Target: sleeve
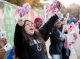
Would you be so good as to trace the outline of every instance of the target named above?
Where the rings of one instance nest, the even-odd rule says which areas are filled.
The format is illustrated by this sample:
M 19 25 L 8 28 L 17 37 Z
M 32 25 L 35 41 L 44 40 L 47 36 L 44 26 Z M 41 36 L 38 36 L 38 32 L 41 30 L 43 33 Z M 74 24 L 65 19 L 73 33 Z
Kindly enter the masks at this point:
M 17 24 L 15 29 L 14 38 L 14 44 L 15 52 L 15 56 L 21 58 L 21 59 L 25 59 L 25 58 L 29 59 L 28 50 L 27 48 L 26 50 L 25 54 L 26 52 L 26 57 L 23 57 L 24 44 L 23 43 L 23 31 L 22 27 Z M 27 44 L 27 43 L 26 42 L 26 44 Z
M 44 40 L 47 41 L 51 30 L 53 25 L 55 21 L 53 21 L 58 19 L 58 17 L 59 16 L 55 15 L 54 16 L 50 18 L 48 22 L 44 24 L 44 25 L 39 31 L 41 34 Z
M 51 32 L 51 37 L 49 38 L 54 39 L 55 44 L 56 43 L 58 43 L 62 42 L 60 36 L 60 35 L 56 29 L 53 29 Z
M 22 27 L 17 24 L 15 29 L 14 38 L 14 45 L 18 47 L 21 46 L 22 46 L 23 40 L 23 38 Z

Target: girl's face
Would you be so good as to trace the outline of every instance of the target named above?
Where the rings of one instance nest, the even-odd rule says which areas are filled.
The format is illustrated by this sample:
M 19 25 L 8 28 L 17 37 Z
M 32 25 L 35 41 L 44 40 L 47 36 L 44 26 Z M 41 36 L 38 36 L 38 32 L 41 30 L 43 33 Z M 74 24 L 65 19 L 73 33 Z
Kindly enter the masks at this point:
M 35 27 L 33 23 L 29 21 L 26 21 L 24 29 L 25 29 L 26 33 L 30 35 L 34 35 L 35 29 Z
M 59 20 L 57 20 L 54 25 L 55 28 L 60 28 L 61 26 L 61 21 Z

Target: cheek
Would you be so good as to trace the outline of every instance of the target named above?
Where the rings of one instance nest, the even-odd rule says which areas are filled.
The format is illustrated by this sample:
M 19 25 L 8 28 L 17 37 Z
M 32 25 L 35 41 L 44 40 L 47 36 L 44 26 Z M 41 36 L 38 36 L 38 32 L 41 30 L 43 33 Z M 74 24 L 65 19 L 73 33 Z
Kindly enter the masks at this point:
M 57 24 L 55 24 L 54 27 L 59 28 L 59 25 Z
M 61 24 L 59 24 L 58 26 L 60 29 L 61 25 Z
M 24 28 L 27 34 L 28 30 L 29 32 L 29 27 L 27 26 Z

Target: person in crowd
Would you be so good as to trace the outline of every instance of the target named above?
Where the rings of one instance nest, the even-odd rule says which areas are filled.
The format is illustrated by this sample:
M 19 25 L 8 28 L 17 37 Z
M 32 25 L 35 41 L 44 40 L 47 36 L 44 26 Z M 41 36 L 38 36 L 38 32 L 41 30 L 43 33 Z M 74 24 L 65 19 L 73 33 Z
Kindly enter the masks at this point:
M 62 42 L 64 39 L 64 38 L 61 31 L 60 30 L 61 24 L 62 24 L 60 20 L 59 20 L 55 22 L 51 31 L 50 36 L 50 40 L 51 44 L 49 50 L 50 54 L 52 57 L 52 59 L 62 59 L 62 44 L 63 46 Z
M 34 21 L 36 29 L 39 29 L 43 26 L 44 22 L 42 18 L 38 17 L 37 18 L 36 17 Z
M 6 53 L 6 52 L 3 48 L 3 47 L 6 43 L 6 40 L 4 39 L 0 39 L 0 59 L 3 59 Z
M 44 40 L 45 42 L 46 40 L 46 38 L 50 31 L 51 28 L 52 30 L 52 27 L 56 20 L 57 22 L 59 20 L 57 15 L 56 14 L 50 18 L 48 22 L 44 24 L 45 25 L 41 27 L 38 31 L 36 30 L 35 29 L 34 22 L 32 20 L 28 20 L 22 21 L 24 20 L 19 20 L 16 26 L 15 31 L 14 40 L 15 54 L 18 59 L 46 59 L 45 54 L 46 47 L 44 50 L 45 44 Z
M 6 53 L 5 49 L 3 47 L 6 45 L 7 41 L 4 37 L 4 34 L 3 36 L 1 31 L 0 34 L 0 59 L 4 59 L 4 57 Z

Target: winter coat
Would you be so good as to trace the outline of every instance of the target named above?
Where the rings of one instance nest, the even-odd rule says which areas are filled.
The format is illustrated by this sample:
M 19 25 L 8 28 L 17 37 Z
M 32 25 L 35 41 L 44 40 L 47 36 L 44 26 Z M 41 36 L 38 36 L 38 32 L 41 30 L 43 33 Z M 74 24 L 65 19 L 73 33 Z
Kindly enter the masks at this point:
M 51 44 L 49 48 L 49 51 L 51 55 L 57 54 L 60 55 L 62 54 L 62 45 L 63 45 L 61 40 L 59 30 L 55 28 L 53 28 L 51 32 L 50 37 Z

